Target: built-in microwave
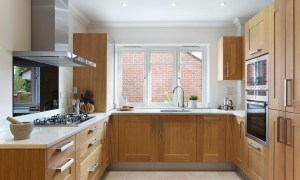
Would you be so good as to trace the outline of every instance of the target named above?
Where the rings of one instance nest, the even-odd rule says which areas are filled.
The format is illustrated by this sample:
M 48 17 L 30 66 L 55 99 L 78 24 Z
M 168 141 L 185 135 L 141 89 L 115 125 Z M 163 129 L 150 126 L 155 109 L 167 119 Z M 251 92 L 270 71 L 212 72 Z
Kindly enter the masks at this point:
M 268 61 L 269 55 L 267 54 L 260 56 L 246 61 L 246 89 L 249 90 L 267 90 L 268 88 Z

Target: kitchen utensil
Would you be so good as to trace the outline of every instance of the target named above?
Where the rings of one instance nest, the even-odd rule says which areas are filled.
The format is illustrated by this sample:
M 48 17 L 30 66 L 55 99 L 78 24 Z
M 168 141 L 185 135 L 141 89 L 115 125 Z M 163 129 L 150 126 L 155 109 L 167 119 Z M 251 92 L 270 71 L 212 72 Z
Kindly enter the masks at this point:
M 20 122 L 17 120 L 11 117 L 9 117 L 5 118 L 13 124 L 22 124 L 22 122 Z
M 13 135 L 14 135 L 14 139 L 17 140 L 22 140 L 27 139 L 29 138 L 34 126 L 35 125 L 31 122 L 22 122 L 24 123 L 16 124 L 10 124 L 10 130 Z

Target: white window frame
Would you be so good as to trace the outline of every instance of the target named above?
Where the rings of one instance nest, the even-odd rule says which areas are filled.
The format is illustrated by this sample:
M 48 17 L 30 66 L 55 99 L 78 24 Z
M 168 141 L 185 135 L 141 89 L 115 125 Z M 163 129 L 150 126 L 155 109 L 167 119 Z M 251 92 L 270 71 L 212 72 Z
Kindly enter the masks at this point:
M 119 105 L 119 99 L 121 94 L 122 88 L 122 84 L 121 51 L 144 51 L 145 55 L 144 72 L 144 92 L 143 103 L 130 103 L 128 104 L 137 107 L 177 107 L 178 99 L 180 93 L 181 93 L 179 88 L 173 97 L 173 103 L 151 103 L 151 65 L 150 58 L 151 52 L 168 51 L 173 52 L 174 59 L 173 84 L 173 88 L 180 85 L 180 72 L 179 74 L 180 66 L 180 52 L 186 52 L 201 51 L 203 59 L 202 60 L 202 102 L 198 103 L 198 107 L 207 107 L 208 102 L 208 98 L 209 80 L 208 82 L 209 74 L 209 45 L 205 44 L 161 44 L 157 45 L 139 44 L 116 44 L 116 69 L 117 69 L 115 77 L 117 77 L 116 84 L 116 92 L 115 94 L 116 104 Z

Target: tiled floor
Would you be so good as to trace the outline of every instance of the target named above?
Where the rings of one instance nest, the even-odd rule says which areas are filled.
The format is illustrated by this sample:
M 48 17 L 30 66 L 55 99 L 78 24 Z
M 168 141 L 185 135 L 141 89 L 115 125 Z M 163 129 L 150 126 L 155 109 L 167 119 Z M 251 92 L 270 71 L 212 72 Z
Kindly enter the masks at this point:
M 219 172 L 213 171 L 190 171 L 192 172 L 186 171 L 179 171 L 181 172 L 175 171 L 109 171 L 103 179 L 106 180 L 243 180 L 236 172 L 230 171 Z

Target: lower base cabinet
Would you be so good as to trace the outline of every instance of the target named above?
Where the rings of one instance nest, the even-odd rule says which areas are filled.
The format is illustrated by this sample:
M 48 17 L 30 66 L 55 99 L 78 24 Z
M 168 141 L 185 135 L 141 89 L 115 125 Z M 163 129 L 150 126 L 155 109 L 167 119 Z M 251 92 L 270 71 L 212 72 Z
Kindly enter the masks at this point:
M 200 162 L 226 162 L 226 116 L 220 115 L 208 115 L 206 116 L 197 116 L 197 161 Z
M 245 171 L 246 152 L 248 145 L 247 137 L 245 135 L 245 119 L 240 117 L 233 117 L 233 151 L 232 160 L 236 166 L 237 166 L 243 171 Z
M 266 180 L 267 178 L 267 148 L 266 148 L 258 143 L 250 139 L 248 139 L 248 146 L 246 151 L 245 166 L 245 172 L 251 180 Z

